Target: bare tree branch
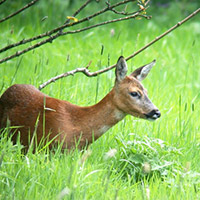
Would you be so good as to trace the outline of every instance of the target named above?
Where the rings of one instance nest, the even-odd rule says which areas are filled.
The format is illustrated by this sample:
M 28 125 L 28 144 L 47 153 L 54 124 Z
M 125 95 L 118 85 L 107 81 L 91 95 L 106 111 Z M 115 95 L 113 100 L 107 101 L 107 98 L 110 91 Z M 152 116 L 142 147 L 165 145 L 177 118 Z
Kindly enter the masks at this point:
M 88 68 L 89 67 L 82 68 L 78 68 L 73 70 L 59 75 L 55 77 L 53 77 L 44 83 L 39 86 L 39 90 L 43 89 L 45 87 L 51 83 L 54 82 L 59 79 L 62 78 L 66 77 L 70 75 L 74 75 L 76 73 L 80 73 L 80 72 L 84 74 L 89 77 L 94 77 L 98 75 L 106 72 L 112 69 L 117 65 L 115 64 L 103 69 L 94 72 L 90 72 Z M 178 23 L 163 33 L 150 42 L 140 49 L 134 53 L 124 59 L 127 61 L 129 60 L 140 53 L 153 44 L 161 39 L 174 30 L 179 27 L 187 21 L 196 15 L 200 12 L 200 8 L 198 9 Z
M 26 9 L 30 7 L 38 1 L 40 0 L 34 0 L 32 1 L 26 5 L 22 8 L 15 12 L 0 20 L 0 24 L 1 23 L 13 17 L 22 12 Z
M 1 49 L 0 48 L 0 53 L 4 52 L 10 49 L 36 40 L 41 39 L 45 37 L 49 37 L 54 34 L 58 32 L 59 31 L 61 31 L 66 28 L 71 27 L 84 22 L 87 21 L 91 20 L 91 19 L 100 15 L 108 11 L 109 11 L 114 8 L 127 3 L 137 1 L 135 0 L 126 0 L 119 2 L 110 6 L 108 6 L 101 10 L 93 14 L 82 19 L 77 22 L 75 22 L 71 24 L 65 24 L 56 28 L 46 32 L 28 39 L 24 39 L 16 43 L 11 44 L 6 46 Z M 89 2 L 87 1 L 84 5 L 86 5 L 81 7 L 83 8 L 78 10 L 82 10 Z M 81 12 L 77 10 L 77 14 L 79 12 Z M 75 14 L 76 16 L 76 13 Z
M 140 15 L 140 14 L 139 10 L 136 14 L 129 16 L 112 20 L 107 21 L 103 22 L 93 25 L 80 29 L 72 31 L 63 32 L 59 32 L 52 36 L 51 36 L 48 38 L 39 42 L 34 45 L 27 48 L 21 51 L 17 51 L 16 53 L 12 55 L 7 57 L 0 60 L 0 64 L 5 62 L 11 59 L 19 56 L 26 53 L 43 45 L 49 42 L 51 43 L 52 41 L 61 36 L 63 36 L 65 35 L 79 33 L 90 29 L 95 28 L 99 26 L 102 26 L 111 23 L 127 20 L 138 17 L 138 16 L 143 17 L 147 19 L 149 19 L 152 17 L 144 15 Z
M 0 48 L 0 53 L 4 52 L 12 48 L 22 45 L 35 40 L 40 39 L 44 37 L 52 35 L 48 32 L 50 31 L 47 32 L 39 35 L 28 39 L 24 39 L 16 43 L 11 44 L 1 49 Z M 77 9 L 73 15 L 74 17 L 80 13 L 92 0 L 87 0 L 78 10 Z M 65 23 L 69 22 L 69 21 L 68 19 Z

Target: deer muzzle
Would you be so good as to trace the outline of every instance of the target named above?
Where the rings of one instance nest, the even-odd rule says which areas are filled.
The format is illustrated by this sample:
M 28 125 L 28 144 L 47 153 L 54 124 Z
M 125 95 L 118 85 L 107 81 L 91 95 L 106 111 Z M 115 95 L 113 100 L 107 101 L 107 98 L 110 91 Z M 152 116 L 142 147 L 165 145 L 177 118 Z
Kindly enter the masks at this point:
M 155 109 L 153 110 L 147 114 L 145 114 L 146 118 L 149 120 L 154 120 L 158 119 L 161 115 L 160 111 L 157 109 Z

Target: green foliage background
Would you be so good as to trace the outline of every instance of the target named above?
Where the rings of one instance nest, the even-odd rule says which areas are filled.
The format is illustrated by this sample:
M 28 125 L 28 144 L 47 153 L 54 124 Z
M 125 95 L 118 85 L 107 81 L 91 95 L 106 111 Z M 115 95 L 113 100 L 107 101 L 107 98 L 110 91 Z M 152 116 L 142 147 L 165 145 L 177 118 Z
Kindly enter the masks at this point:
M 82 153 L 77 150 L 70 153 L 61 153 L 59 149 L 54 152 L 43 151 L 33 154 L 22 155 L 20 144 L 14 145 L 6 138 L 7 130 L 1 135 L 0 146 L 0 199 L 116 199 L 200 199 L 199 169 L 200 163 L 199 155 L 200 139 L 199 115 L 200 87 L 200 58 L 199 54 L 200 40 L 200 17 L 199 15 L 128 62 L 130 73 L 137 67 L 156 59 L 157 63 L 148 77 L 143 84 L 148 90 L 149 97 L 160 110 L 162 114 L 161 118 L 153 123 L 128 116 L 89 147 L 88 151 Z M 94 71 L 115 63 L 120 55 L 128 56 L 185 17 L 200 6 L 198 1 L 169 1 L 166 6 L 164 1 L 159 5 L 155 0 L 148 10 L 148 14 L 152 15 L 152 20 L 133 20 L 109 25 L 78 34 L 61 37 L 53 42 L 19 57 L 0 65 L 0 95 L 8 87 L 15 83 L 23 83 L 32 84 L 37 87 L 45 81 L 54 76 L 78 67 L 86 66 L 92 60 L 90 70 Z M 0 24 L 0 43 L 1 47 L 13 42 L 36 35 L 62 24 L 80 5 L 81 1 L 74 1 L 73 6 L 69 6 L 68 1 L 52 1 L 41 1 L 34 6 L 17 17 Z M 115 82 L 114 70 L 94 78 L 88 78 L 80 74 L 60 80 L 46 87 L 43 92 L 53 97 L 66 100 L 82 106 L 92 105 L 104 97 L 110 90 Z M 0 6 L 0 19 L 23 5 L 25 1 L 9 1 Z M 93 2 L 78 18 L 87 14 L 95 12 L 96 8 L 105 6 L 102 0 L 99 4 Z M 111 18 L 112 12 L 79 26 L 80 27 Z M 9 52 L 2 53 L 0 57 L 8 56 L 17 50 L 13 49 Z M 137 5 L 133 4 L 127 9 L 137 9 Z M 102 44 L 105 48 L 101 56 Z M 49 16 L 46 20 L 42 21 L 45 16 Z

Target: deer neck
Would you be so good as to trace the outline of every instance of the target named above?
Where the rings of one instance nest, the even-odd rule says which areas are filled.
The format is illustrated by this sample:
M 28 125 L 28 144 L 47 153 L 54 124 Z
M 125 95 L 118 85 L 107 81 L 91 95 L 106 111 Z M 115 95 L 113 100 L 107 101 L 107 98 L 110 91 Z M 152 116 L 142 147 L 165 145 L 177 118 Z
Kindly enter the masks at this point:
M 87 133 L 94 134 L 94 138 L 96 139 L 98 138 L 109 129 L 125 117 L 126 114 L 118 109 L 116 105 L 114 103 L 114 92 L 113 90 L 105 96 L 100 102 L 92 106 L 86 107 L 82 107 L 81 109 L 84 113 L 84 118 L 83 120 L 85 124 L 83 126 L 87 128 L 85 128 Z

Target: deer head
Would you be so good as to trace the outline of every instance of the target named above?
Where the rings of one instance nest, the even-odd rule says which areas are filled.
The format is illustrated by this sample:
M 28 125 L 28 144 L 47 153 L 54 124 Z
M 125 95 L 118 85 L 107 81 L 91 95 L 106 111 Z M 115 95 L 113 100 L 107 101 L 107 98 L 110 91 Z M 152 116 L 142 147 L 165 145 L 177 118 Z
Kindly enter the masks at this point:
M 135 70 L 134 72 L 127 76 L 127 64 L 124 58 L 121 56 L 118 60 L 115 73 L 116 73 L 116 77 L 114 89 L 115 93 L 114 102 L 115 103 L 119 110 L 126 114 L 129 114 L 133 116 L 149 120 L 155 120 L 161 116 L 161 114 L 157 107 L 151 102 L 147 95 L 147 91 L 143 86 L 141 83 L 142 80 L 146 78 L 151 69 L 154 65 L 156 61 L 154 59 L 154 61 Z

